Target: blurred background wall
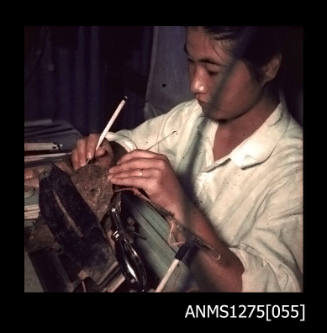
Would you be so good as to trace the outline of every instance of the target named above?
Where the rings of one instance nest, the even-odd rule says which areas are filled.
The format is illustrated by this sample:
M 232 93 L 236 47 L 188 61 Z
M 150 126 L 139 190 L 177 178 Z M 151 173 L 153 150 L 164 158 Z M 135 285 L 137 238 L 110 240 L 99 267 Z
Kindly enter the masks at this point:
M 183 50 L 184 44 L 185 30 L 184 26 L 24 26 L 24 120 L 33 120 L 46 118 L 67 120 L 84 135 L 102 131 L 112 113 L 124 95 L 128 95 L 128 102 L 112 128 L 114 131 L 123 128 L 133 128 L 146 119 L 167 111 L 179 102 L 192 98 L 188 88 L 188 79 L 186 58 Z M 303 120 L 303 27 L 289 27 L 289 36 L 287 36 L 287 53 L 284 59 L 286 71 L 283 75 L 283 83 L 286 100 L 291 112 L 301 125 Z

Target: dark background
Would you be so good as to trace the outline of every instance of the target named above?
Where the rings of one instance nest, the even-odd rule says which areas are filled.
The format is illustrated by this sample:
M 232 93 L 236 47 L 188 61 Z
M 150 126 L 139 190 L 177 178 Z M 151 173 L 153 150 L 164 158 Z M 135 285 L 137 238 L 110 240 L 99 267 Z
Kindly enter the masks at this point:
M 94 132 L 101 132 L 106 124 L 110 116 L 124 95 L 128 95 L 128 102 L 113 126 L 113 131 L 123 128 L 133 128 L 145 120 L 144 111 L 145 99 L 150 70 L 154 30 L 154 26 L 24 26 L 24 121 L 47 118 L 67 120 L 84 135 Z M 290 26 L 288 31 L 282 81 L 287 103 L 290 111 L 301 125 L 303 121 L 303 89 L 303 28 L 299 26 Z M 160 96 L 168 92 L 169 80 L 168 60 L 171 68 L 179 67 L 181 54 L 175 55 L 177 47 L 172 46 L 157 49 L 166 50 L 166 54 L 160 54 L 155 64 L 161 69 L 153 72 L 160 73 L 167 67 L 164 84 L 152 84 L 152 91 L 158 87 L 163 90 L 150 96 L 159 96 L 155 104 L 159 106 L 165 104 L 164 100 L 160 104 Z M 185 90 L 186 80 L 181 77 L 181 81 L 173 84 L 182 86 Z M 161 78 L 154 77 L 151 82 L 158 82 Z M 158 29 L 165 31 L 164 25 Z
M 152 27 L 140 26 L 111 26 L 107 27 L 95 26 L 24 26 L 24 110 L 25 121 L 43 118 L 62 119 L 67 120 L 85 136 L 90 132 L 101 132 L 112 113 L 124 95 L 128 96 L 129 100 L 125 108 L 113 126 L 113 130 L 120 128 L 133 128 L 144 120 L 143 109 L 150 60 L 152 40 Z

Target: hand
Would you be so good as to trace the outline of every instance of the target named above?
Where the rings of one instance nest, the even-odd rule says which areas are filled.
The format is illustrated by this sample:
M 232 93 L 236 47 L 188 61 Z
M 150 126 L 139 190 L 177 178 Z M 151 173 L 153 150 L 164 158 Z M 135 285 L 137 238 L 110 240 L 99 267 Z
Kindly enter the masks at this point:
M 184 206 L 186 201 L 185 195 L 175 173 L 172 168 L 166 156 L 159 154 L 143 150 L 135 150 L 123 156 L 117 163 L 117 165 L 109 169 L 109 176 L 108 178 L 113 184 L 139 188 L 144 191 L 152 202 L 164 208 L 174 214 L 176 219 L 182 219 Z
M 28 169 L 24 169 L 24 180 L 27 180 L 37 177 L 37 175 L 33 169 L 31 168 L 26 168 Z
M 97 145 L 100 134 L 90 134 L 89 136 L 78 140 L 76 146 L 72 152 L 72 158 L 71 156 L 72 163 L 74 170 L 75 170 L 86 165 L 87 160 L 92 160 L 94 157 L 99 160 L 96 163 L 108 168 L 112 163 L 114 154 L 110 144 L 107 140 L 104 140 L 101 146 L 100 146 L 95 153 L 96 144 Z

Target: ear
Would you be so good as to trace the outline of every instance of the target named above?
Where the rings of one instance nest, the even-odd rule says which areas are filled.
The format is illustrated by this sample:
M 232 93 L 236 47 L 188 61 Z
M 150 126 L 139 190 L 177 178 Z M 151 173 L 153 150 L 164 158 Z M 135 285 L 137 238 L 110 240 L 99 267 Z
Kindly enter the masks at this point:
M 264 84 L 273 80 L 276 76 L 279 70 L 281 64 L 282 58 L 282 57 L 281 53 L 277 53 L 277 54 L 273 56 L 269 62 L 265 65 L 263 67 L 263 82 Z

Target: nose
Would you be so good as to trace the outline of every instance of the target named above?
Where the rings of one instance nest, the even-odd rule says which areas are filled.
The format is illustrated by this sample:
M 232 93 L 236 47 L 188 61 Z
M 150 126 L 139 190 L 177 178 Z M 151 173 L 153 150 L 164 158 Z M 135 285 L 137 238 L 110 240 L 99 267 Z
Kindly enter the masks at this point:
M 199 94 L 202 94 L 206 93 L 206 86 L 204 78 L 202 74 L 199 70 L 195 70 L 192 74 L 191 76 L 190 85 L 190 89 L 191 91 L 195 96 Z

